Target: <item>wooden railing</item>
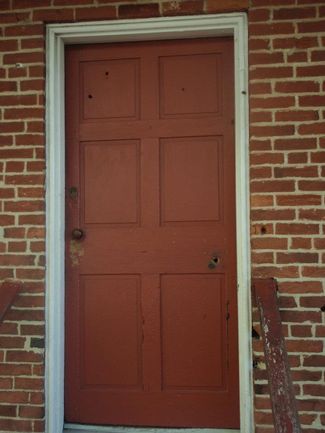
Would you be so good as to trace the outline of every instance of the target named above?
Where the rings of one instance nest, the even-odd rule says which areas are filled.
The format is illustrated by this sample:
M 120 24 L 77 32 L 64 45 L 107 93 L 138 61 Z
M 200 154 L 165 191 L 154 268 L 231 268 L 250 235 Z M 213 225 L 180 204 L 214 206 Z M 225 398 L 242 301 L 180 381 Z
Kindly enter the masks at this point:
M 301 433 L 301 429 L 297 411 L 295 397 L 291 380 L 289 363 L 282 332 L 281 319 L 279 311 L 277 295 L 277 284 L 275 279 L 254 279 L 252 285 L 253 296 L 260 313 L 261 327 L 264 346 L 265 359 L 268 377 L 275 433 Z
M 9 309 L 13 302 L 18 292 L 21 290 L 22 284 L 20 281 L 8 280 L 9 281 L 4 281 L 0 286 L 0 324 L 1 324 L 4 317 L 8 309 Z

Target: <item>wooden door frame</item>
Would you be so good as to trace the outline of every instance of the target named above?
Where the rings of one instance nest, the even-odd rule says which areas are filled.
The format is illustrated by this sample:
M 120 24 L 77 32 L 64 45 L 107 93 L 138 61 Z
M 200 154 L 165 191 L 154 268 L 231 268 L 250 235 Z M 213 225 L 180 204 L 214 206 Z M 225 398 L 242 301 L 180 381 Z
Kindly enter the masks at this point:
M 234 39 L 235 106 L 236 120 L 235 129 L 236 145 L 236 197 L 237 243 L 238 306 L 240 370 L 240 405 L 241 433 L 249 433 L 253 432 L 253 402 L 251 358 L 251 338 L 250 263 L 249 228 L 248 117 L 247 19 L 244 13 L 145 19 L 57 24 L 47 25 L 46 130 L 46 256 L 46 368 L 45 383 L 46 405 L 46 433 L 62 433 L 64 426 L 64 302 L 65 268 L 64 253 L 65 235 L 65 141 L 64 76 L 64 45 L 70 44 L 175 39 L 224 36 L 231 35 Z

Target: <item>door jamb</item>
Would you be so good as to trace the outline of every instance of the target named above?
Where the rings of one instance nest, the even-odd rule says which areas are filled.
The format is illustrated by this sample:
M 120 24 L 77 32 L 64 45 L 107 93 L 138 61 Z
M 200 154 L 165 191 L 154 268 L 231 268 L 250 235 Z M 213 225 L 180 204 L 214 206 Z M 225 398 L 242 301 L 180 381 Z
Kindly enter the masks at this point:
M 250 433 L 254 431 L 253 422 L 253 401 L 250 334 L 251 330 L 250 273 L 248 157 L 248 112 L 247 21 L 245 13 L 233 13 L 229 14 L 206 15 L 145 19 L 57 24 L 47 25 L 46 128 L 46 279 L 46 362 L 45 385 L 46 407 L 46 433 L 62 433 L 64 424 L 64 286 L 65 203 L 65 148 L 64 71 L 64 45 L 69 44 L 195 38 L 231 35 L 234 39 L 235 105 L 236 189 L 237 247 L 238 304 L 240 371 L 240 433 Z

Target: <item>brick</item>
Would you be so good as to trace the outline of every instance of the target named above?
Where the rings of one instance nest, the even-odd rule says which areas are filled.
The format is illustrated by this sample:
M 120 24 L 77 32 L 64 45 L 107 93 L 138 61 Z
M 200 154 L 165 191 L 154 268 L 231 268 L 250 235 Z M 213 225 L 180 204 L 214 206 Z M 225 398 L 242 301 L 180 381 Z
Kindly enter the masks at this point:
M 32 422 L 30 421 L 15 419 L 4 419 L 0 418 L 0 430 L 3 431 L 23 432 L 24 431 L 32 431 Z
M 284 61 L 284 57 L 282 52 L 264 53 L 258 53 L 254 52 L 250 54 L 249 55 L 249 63 L 251 66 L 256 65 L 264 65 L 268 64 L 272 65 L 278 63 L 283 63 Z
M 44 49 L 45 47 L 45 42 L 43 38 L 30 38 L 26 39 L 22 39 L 21 42 L 21 47 L 23 50 L 28 49 L 37 49 L 39 48 Z
M 287 57 L 287 62 L 290 63 L 304 63 L 308 61 L 308 57 L 306 52 L 294 52 L 296 53 L 288 54 Z
M 28 12 L 10 13 L 11 12 L 7 13 L 0 13 L 0 22 L 3 24 L 17 23 L 17 21 L 28 21 L 30 18 L 30 13 Z
M 317 238 L 315 239 L 314 240 L 314 244 L 315 248 L 320 249 L 325 249 L 325 238 Z
M 324 191 L 325 189 L 325 181 L 319 180 L 302 180 L 298 182 L 298 186 L 299 190 L 304 191 Z
M 318 38 L 314 36 L 308 37 L 303 37 L 299 35 L 298 37 L 294 38 L 295 37 L 283 38 L 277 38 L 273 39 L 273 47 L 276 49 L 289 49 L 293 48 L 300 49 L 304 49 L 314 47 L 318 47 Z
M 318 195 L 298 195 L 294 194 L 296 195 L 278 195 L 276 198 L 276 202 L 278 206 L 305 206 L 320 205 L 321 203 L 321 197 Z
M 302 296 L 300 299 L 300 306 L 305 308 L 309 308 L 320 309 L 323 304 L 324 306 L 325 302 L 325 296 L 318 296 L 306 297 Z
M 17 52 L 19 53 L 9 54 L 5 54 L 3 57 L 3 63 L 8 65 L 12 64 L 21 63 L 44 63 L 45 59 L 44 53 L 42 52 Z
M 259 7 L 264 6 L 270 6 L 270 0 L 251 0 L 250 7 L 255 6 Z M 273 6 L 286 5 L 293 5 L 295 4 L 295 0 L 272 0 L 272 4 Z
M 30 134 L 25 134 L 21 135 L 17 135 L 16 138 L 16 145 L 19 146 L 44 146 L 45 142 L 45 140 L 44 135 Z
M 20 187 L 22 188 L 18 188 L 18 197 L 38 198 L 43 198 L 45 193 L 44 187 Z
M 0 325 L 0 335 L 18 335 L 18 325 L 14 323 L 10 323 L 2 322 Z M 1 375 L 1 371 L 0 373 Z
M 325 51 L 312 51 L 311 54 L 311 60 L 317 62 L 321 62 L 325 60 Z
M 5 347 L 7 349 L 13 348 L 16 349 L 20 348 L 24 348 L 25 340 L 25 338 L 14 336 L 7 337 L 1 336 L 0 337 L 0 345 L 1 347 Z M 0 387 L 1 389 L 1 385 Z
M 307 163 L 308 159 L 308 155 L 307 152 L 293 152 L 288 154 L 288 164 L 298 164 Z
M 274 170 L 274 177 L 277 178 L 292 177 L 296 178 L 317 177 L 318 175 L 318 170 L 317 166 L 305 166 L 303 167 L 275 167 Z
M 38 0 L 13 0 L 13 9 L 35 8 L 42 6 L 43 7 L 50 6 L 51 2 L 51 0 L 42 0 L 41 2 Z
M 22 122 L 1 122 L 0 125 L 0 133 L 10 133 L 23 132 L 24 130 L 24 123 Z
M 10 36 L 8 37 L 17 36 L 44 36 L 44 29 L 43 25 L 35 24 L 24 24 L 26 25 L 21 25 L 6 27 L 5 30 L 5 36 Z
M 293 125 L 280 125 L 276 126 L 252 126 L 250 129 L 251 136 L 256 137 L 262 137 L 281 136 L 289 136 L 294 134 L 295 133 L 295 129 Z
M 207 0 L 206 3 L 206 8 L 207 12 L 221 12 L 236 11 L 240 11 L 248 9 L 249 4 L 248 0 Z
M 31 296 L 30 295 L 26 296 L 19 296 L 19 297 L 14 305 L 18 308 L 31 308 L 35 307 L 41 308 L 39 307 L 44 307 L 44 296 L 39 295 L 39 296 L 35 295 Z
M 27 106 L 36 105 L 37 101 L 37 99 L 35 95 L 31 94 L 27 94 L 25 95 L 15 95 L 1 96 L 0 94 L 0 105 L 5 106 L 15 106 L 13 107 L 22 106 Z
M 45 215 L 41 214 L 29 214 L 25 215 L 19 215 L 18 218 L 19 225 L 44 225 L 45 223 Z
M 190 0 L 188 1 L 173 1 L 162 3 L 162 15 L 167 16 L 182 15 L 199 14 L 203 12 L 203 7 L 204 5 L 203 0 Z
M 277 111 L 275 114 L 275 121 L 286 121 L 290 122 L 295 121 L 302 121 L 317 120 L 319 119 L 319 115 L 318 111 L 308 110 L 291 110 L 289 111 Z
M 20 406 L 19 409 L 19 416 L 23 418 L 34 418 L 32 419 L 39 418 L 43 418 L 44 416 L 44 407 L 38 406 Z
M 274 209 L 270 210 L 252 210 L 250 216 L 251 214 L 251 220 L 254 221 L 260 221 L 269 220 L 273 221 L 278 220 L 290 220 L 294 219 L 295 215 L 295 211 L 294 210 L 280 209 Z
M 294 26 L 292 22 L 286 23 L 277 23 L 271 22 L 273 23 L 264 23 L 262 24 L 258 23 L 254 23 L 250 24 L 249 28 L 249 32 L 250 34 L 254 34 L 254 36 L 259 36 L 259 35 L 263 36 L 268 35 L 282 35 L 293 34 L 295 33 L 294 28 Z
M 0 391 L 0 401 L 3 403 L 27 403 L 28 401 L 28 393 L 23 391 Z
M 11 176 L 6 176 L 6 184 L 11 185 L 43 185 L 44 183 L 44 176 L 42 175 L 9 175 Z
M 323 397 L 325 394 L 325 385 L 317 385 L 315 384 L 311 385 L 307 384 L 309 385 L 303 385 L 303 390 L 305 394 L 314 396 L 318 396 Z
M 283 108 L 294 107 L 295 105 L 295 100 L 293 96 L 287 96 L 285 97 L 271 97 L 265 98 L 261 97 L 259 98 L 251 97 L 250 100 L 250 108 L 252 109 L 279 108 Z
M 284 66 L 270 67 L 255 66 L 250 68 L 249 76 L 250 80 L 259 79 L 259 80 L 263 79 L 282 78 L 289 78 L 293 77 L 293 70 L 292 66 Z M 299 76 L 304 76 L 303 74 Z
M 310 238 L 296 237 L 292 237 L 291 240 L 290 248 L 293 249 L 311 249 L 312 247 L 312 243 Z
M 17 82 L 15 81 L 4 81 L 0 80 L 0 92 L 15 92 L 17 89 Z
M 44 335 L 45 332 L 44 325 L 21 325 L 21 335 L 26 335 L 28 336 L 33 335 L 40 336 Z M 0 367 L 0 371 L 1 373 L 1 369 Z
M 274 205 L 274 199 L 272 195 L 252 195 L 250 198 L 250 202 L 251 208 L 258 207 L 256 208 L 272 206 Z
M 13 39 L 9 40 L 0 40 L 0 48 L 1 52 L 5 52 L 16 51 L 18 50 L 18 40 Z
M 305 277 L 321 278 L 325 278 L 325 266 L 321 267 L 322 266 L 304 266 L 302 270 L 302 275 Z
M 315 399 L 311 399 L 305 396 L 304 395 L 303 400 L 298 398 L 297 400 L 298 408 L 301 411 L 317 411 L 324 412 L 325 410 L 325 400 Z
M 283 322 L 294 323 L 303 323 L 307 322 L 312 323 L 321 323 L 322 319 L 321 318 L 321 313 L 316 312 L 312 311 L 300 311 L 282 310 L 281 313 L 281 317 Z M 300 349 L 298 350 L 302 351 L 302 347 L 301 340 L 299 340 L 295 343 L 300 343 Z M 316 344 L 316 348 L 319 348 L 321 346 L 317 345 Z M 308 352 L 308 349 L 304 351 Z M 318 343 L 317 339 L 316 342 Z M 322 346 L 322 341 L 321 344 Z M 289 347 L 288 350 L 289 352 Z
M 0 404 L 0 417 L 15 417 L 17 412 L 17 406 L 11 405 L 6 405 Z
M 270 112 L 260 111 L 262 112 L 251 111 L 250 114 L 250 120 L 251 124 L 258 122 L 272 122 L 272 113 Z
M 290 330 L 291 328 L 291 335 L 294 337 L 312 337 L 312 327 L 309 325 L 291 325 Z
M 257 253 L 253 252 L 251 256 L 252 261 L 254 264 L 273 263 L 274 263 L 273 253 L 269 252 Z
M 287 293 L 293 293 L 297 294 L 306 293 L 322 293 L 322 285 L 320 281 L 296 281 L 294 282 L 279 282 L 278 285 L 280 292 Z
M 297 267 L 295 266 L 285 266 L 281 267 L 277 266 L 272 266 L 256 267 L 257 266 L 253 267 L 253 277 L 258 278 L 297 278 L 299 275 L 299 271 Z
M 297 22 L 298 33 L 307 33 L 324 32 L 325 24 L 325 20 L 320 20 L 316 21 L 315 20 L 311 21 Z
M 40 21 L 48 23 L 53 22 L 59 22 L 72 21 L 74 17 L 74 12 L 72 8 L 59 8 L 55 9 L 35 9 L 33 12 L 33 19 L 36 23 L 36 21 Z
M 325 163 L 325 152 L 320 152 L 321 151 L 317 152 L 312 152 L 311 155 L 311 162 L 320 163 Z
M 325 336 L 325 326 L 323 325 L 318 325 L 320 326 L 316 326 L 316 329 L 315 336 L 318 337 L 324 338 Z
M 250 177 L 252 180 L 255 179 L 271 178 L 272 176 L 272 168 L 270 167 L 263 166 L 259 167 L 251 167 L 250 170 Z
M 44 268 L 40 269 L 30 269 L 24 268 L 26 269 L 20 268 L 16 270 L 17 278 L 20 279 L 28 279 L 32 280 L 39 279 L 43 280 L 45 276 L 45 272 Z
M 319 225 L 317 224 L 313 224 L 293 223 L 277 223 L 276 226 L 276 233 L 279 234 L 287 234 L 285 235 L 294 234 L 318 234 L 319 232 Z
M 264 152 L 262 153 L 255 153 L 251 154 L 250 161 L 251 165 L 264 164 L 282 164 L 284 161 L 284 155 L 281 153 L 274 153 L 276 152 L 270 153 Z
M 273 181 L 255 181 L 251 182 L 251 192 L 290 192 L 295 190 L 295 186 L 294 181 L 288 180 L 275 180 Z
M 44 202 L 42 201 L 17 201 L 15 202 L 9 201 L 4 203 L 4 207 L 6 212 L 31 212 L 40 211 L 44 210 Z
M 19 309 L 12 309 L 7 312 L 7 320 L 18 321 L 43 321 L 44 319 L 44 312 L 43 310 L 31 309 L 17 310 Z M 25 269 L 17 268 L 17 274 L 23 270 Z M 36 269 L 32 269 L 33 272 Z M 22 278 L 20 277 L 16 276 L 18 277 L 16 278 Z
M 297 72 L 297 77 L 312 77 L 323 76 L 325 73 L 325 65 L 315 65 L 311 66 L 303 66 L 297 67 L 296 74 Z
M 1 215 L 0 216 L 0 225 L 3 226 L 14 224 L 15 220 L 14 216 L 12 215 L 7 215 L 3 214 Z
M 320 90 L 319 85 L 320 84 L 314 81 L 298 81 L 294 80 L 296 81 L 289 81 L 279 82 L 275 83 L 275 91 L 281 93 L 294 93 L 292 94 L 300 93 L 317 92 Z
M 303 8 L 284 8 L 278 9 L 273 11 L 273 19 L 276 20 L 297 20 L 301 19 L 305 20 L 307 18 L 312 18 L 316 17 L 316 8 L 314 7 L 307 7 Z
M 19 378 L 15 378 L 15 389 L 22 390 L 39 390 L 43 388 L 44 382 L 42 379 L 36 378 L 23 378 L 17 377 Z
M 257 50 L 266 50 L 270 49 L 270 45 L 271 43 L 270 39 L 254 39 L 250 38 L 249 41 L 249 51 L 251 52 Z
M 119 18 L 139 18 L 154 17 L 159 16 L 159 5 L 156 3 L 152 3 L 150 4 L 135 4 L 119 5 L 118 10 L 118 14 Z
M 281 264 L 298 263 L 318 263 L 318 254 L 316 253 L 295 252 L 289 253 L 278 252 L 276 256 L 276 259 L 277 263 Z
M 303 219 L 319 221 L 320 220 L 325 220 L 325 209 L 305 209 L 299 211 L 299 219 Z
M 248 12 L 249 22 L 257 22 L 261 21 L 262 22 L 269 21 L 271 14 L 271 13 L 270 9 L 249 9 Z
M 34 264 L 35 257 L 30 255 L 24 256 L 26 255 L 8 254 L 6 255 L 2 255 L 1 258 L 1 265 L 4 266 L 20 266 L 24 265 L 26 266 L 30 265 L 30 266 Z
M 251 83 L 249 84 L 250 94 L 253 95 L 263 94 L 267 94 L 271 93 L 272 89 L 271 90 L 271 85 L 270 83 L 266 83 L 262 82 L 264 83 Z
M 45 87 L 45 85 L 44 80 L 40 79 L 34 79 L 30 80 L 25 80 L 20 82 L 20 87 L 21 91 L 44 91 Z
M 306 96 L 299 96 L 299 105 L 303 107 L 306 106 L 310 107 L 313 106 L 318 107 L 324 105 L 325 105 L 325 96 L 321 95 L 310 95 Z

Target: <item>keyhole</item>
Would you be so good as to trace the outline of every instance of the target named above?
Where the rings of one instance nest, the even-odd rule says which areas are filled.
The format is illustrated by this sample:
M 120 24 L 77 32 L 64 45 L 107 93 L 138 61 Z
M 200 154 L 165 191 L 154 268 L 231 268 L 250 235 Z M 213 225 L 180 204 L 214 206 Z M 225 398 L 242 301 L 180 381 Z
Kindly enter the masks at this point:
M 90 93 L 88 96 L 89 99 L 92 99 L 93 97 Z

